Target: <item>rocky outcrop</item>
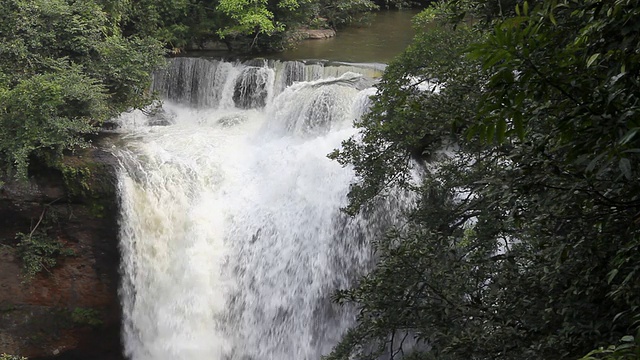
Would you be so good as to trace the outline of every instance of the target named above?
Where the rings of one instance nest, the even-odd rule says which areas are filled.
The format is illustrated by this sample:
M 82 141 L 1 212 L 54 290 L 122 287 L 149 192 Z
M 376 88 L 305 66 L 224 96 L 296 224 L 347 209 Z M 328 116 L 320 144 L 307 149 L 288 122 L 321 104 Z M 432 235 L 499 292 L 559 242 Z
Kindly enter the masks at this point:
M 305 39 L 327 39 L 336 36 L 336 31 L 332 29 L 299 29 L 298 31 L 302 34 L 302 38 Z
M 121 312 L 117 295 L 119 259 L 117 232 L 117 208 L 114 167 L 114 159 L 108 154 L 97 149 L 89 149 L 80 154 L 67 157 L 64 163 L 54 169 L 45 167 L 30 168 L 31 177 L 27 183 L 4 179 L 5 184 L 0 187 L 0 352 L 37 358 L 84 359 L 122 359 L 120 340 Z M 56 266 L 47 266 L 30 280 L 25 277 L 23 256 L 26 250 L 16 237 L 17 233 L 30 234 L 34 229 L 62 247 L 64 255 L 55 256 Z

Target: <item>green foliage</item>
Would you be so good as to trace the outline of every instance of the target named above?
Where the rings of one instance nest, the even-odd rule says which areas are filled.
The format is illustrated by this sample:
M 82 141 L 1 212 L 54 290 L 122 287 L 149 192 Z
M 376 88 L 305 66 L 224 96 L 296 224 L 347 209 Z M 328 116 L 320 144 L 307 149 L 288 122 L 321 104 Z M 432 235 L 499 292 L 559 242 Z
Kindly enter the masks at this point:
M 69 249 L 59 240 L 55 238 L 54 226 L 56 222 L 55 217 L 45 207 L 38 221 L 28 233 L 17 233 L 16 235 L 18 254 L 23 264 L 23 271 L 25 282 L 31 281 L 36 275 L 44 270 L 48 272 L 57 264 L 59 257 L 73 255 L 73 251 Z
M 69 164 L 65 162 L 60 162 L 54 165 L 56 169 L 61 171 L 64 182 L 66 196 L 73 201 L 79 201 L 87 205 L 90 209 L 91 215 L 97 218 L 102 218 L 110 212 L 115 204 L 112 202 L 114 198 L 112 181 L 111 176 L 111 169 L 105 169 L 104 164 L 98 164 L 91 161 L 85 162 L 76 162 Z
M 100 312 L 94 309 L 88 308 L 82 308 L 78 307 L 73 310 L 71 314 L 71 318 L 74 323 L 80 325 L 87 325 L 95 327 L 102 325 L 103 323 Z
M 258 42 L 271 43 L 282 41 L 282 35 L 287 30 L 303 24 L 307 25 L 315 21 L 326 24 L 334 28 L 362 21 L 366 14 L 378 8 L 372 0 L 350 0 L 346 1 L 328 0 L 306 0 L 302 1 L 294 0 L 271 1 L 263 0 L 221 0 L 216 9 L 226 15 L 229 21 L 217 33 L 221 38 L 249 35 L 253 37 L 250 48 L 254 47 Z
M 389 187 L 401 187 L 414 191 L 418 201 L 403 225 L 374 242 L 379 264 L 356 287 L 336 293 L 336 301 L 358 306 L 358 321 L 327 359 L 365 359 L 401 356 L 418 359 L 576 359 L 588 354 L 586 358 L 636 358 L 638 346 L 629 334 L 638 332 L 640 308 L 639 288 L 640 208 L 636 127 L 638 83 L 637 56 L 640 16 L 637 2 L 545 1 L 498 9 L 491 15 L 489 1 L 452 1 L 450 6 L 422 16 L 419 26 L 432 19 L 454 21 L 452 28 L 430 30 L 424 26 L 408 50 L 386 69 L 370 114 L 356 124 L 362 130 L 331 155 L 342 164 L 353 166 L 360 180 L 351 187 L 348 212 L 354 213 L 376 196 L 387 196 Z M 467 10 L 487 15 L 471 30 L 459 23 Z M 623 338 L 619 345 L 605 347 Z
M 350 203 L 348 212 L 353 214 L 359 210 L 361 205 L 393 184 L 407 185 L 411 175 L 408 169 L 412 156 L 427 157 L 435 156 L 440 147 L 453 140 L 467 119 L 473 116 L 473 107 L 461 106 L 461 102 L 471 103 L 479 100 L 479 94 L 468 90 L 480 87 L 484 79 L 478 63 L 463 56 L 467 46 L 481 37 L 470 28 L 462 27 L 457 30 L 437 29 L 421 34 L 406 51 L 388 66 L 383 77 L 378 85 L 379 93 L 376 97 L 371 114 L 354 124 L 362 129 L 360 135 L 344 142 L 342 150 L 333 152 L 330 156 L 344 165 L 353 164 L 357 174 L 363 181 L 352 185 L 349 195 Z
M 366 19 L 366 15 L 372 11 L 377 10 L 378 6 L 373 1 L 367 0 L 320 0 L 318 3 L 318 14 L 320 17 L 327 18 L 329 23 L 333 28 L 337 28 L 356 23 L 361 23 Z
M 87 197 L 90 195 L 91 189 L 90 183 L 92 174 L 90 167 L 82 167 L 68 166 L 64 164 L 61 164 L 57 166 L 61 169 L 66 188 L 70 196 L 75 197 L 73 196 Z
M 606 348 L 601 348 L 592 351 L 580 360 L 632 360 L 640 358 L 640 343 L 636 337 L 629 335 L 622 337 L 618 345 L 612 345 Z
M 158 40 L 172 49 L 185 47 L 205 41 L 217 39 L 216 31 L 225 24 L 224 15 L 216 9 L 218 0 L 182 0 L 178 1 L 170 0 L 157 1 L 153 0 L 140 0 L 135 2 L 123 1 L 120 6 L 123 12 L 122 25 L 125 34 L 129 35 L 148 36 Z
M 27 358 L 25 357 L 15 355 L 11 355 L 3 353 L 1 354 L 0 355 L 0 360 L 27 360 Z
M 275 22 L 273 13 L 267 8 L 268 0 L 221 0 L 218 6 L 219 10 L 231 18 L 236 23 L 232 26 L 219 30 L 219 34 L 223 37 L 229 34 L 263 34 L 270 35 L 277 31 L 281 31 L 285 29 L 281 23 Z M 295 1 L 288 6 L 298 6 Z M 286 1 L 281 4 L 287 4 L 291 1 Z
M 635 50 L 640 46 L 640 38 L 636 25 L 632 25 L 640 16 L 637 1 L 622 1 L 610 6 L 604 6 L 598 1 L 566 2 L 548 2 L 525 11 L 513 21 L 505 22 L 491 34 L 489 40 L 475 49 L 474 55 L 485 58 L 484 66 L 493 72 L 490 84 L 481 112 L 484 119 L 477 128 L 481 137 L 486 137 L 487 132 L 495 132 L 499 141 L 506 136 L 516 135 L 523 139 L 529 121 L 534 123 L 542 116 L 555 118 L 555 126 L 548 130 L 560 133 L 556 146 L 568 148 L 568 156 L 582 170 L 588 172 L 613 172 L 631 181 L 634 176 L 632 167 L 640 147 L 637 117 L 639 87 L 637 77 L 639 56 Z M 553 109 L 547 106 L 548 101 L 555 103 Z M 554 56 L 548 56 L 553 45 Z M 523 99 L 536 99 L 530 103 Z M 508 75 L 518 73 L 517 77 Z
M 18 178 L 25 179 L 30 158 L 37 157 L 47 160 L 61 155 L 64 150 L 89 145 L 84 136 L 94 132 L 103 121 L 129 108 L 143 106 L 152 100 L 147 91 L 151 73 L 162 61 L 162 51 L 159 43 L 153 39 L 122 36 L 110 15 L 97 3 L 90 1 L 61 0 L 45 1 L 8 0 L 0 3 L 0 33 L 4 34 L 0 48 L 0 160 L 5 170 L 15 172 Z
M 92 79 L 82 73 L 78 67 L 73 67 L 42 74 L 38 74 L 20 79 L 10 89 L 6 84 L 0 91 L 0 116 L 3 120 L 0 130 L 0 152 L 6 163 L 14 164 L 18 177 L 25 179 L 30 155 L 42 156 L 48 151 L 60 155 L 65 149 L 88 145 L 81 135 L 93 132 L 92 115 L 104 111 L 105 94 L 102 87 Z
M 234 50 L 248 52 L 281 50 L 287 46 L 288 31 L 300 26 L 305 26 L 317 19 L 333 27 L 342 26 L 362 20 L 365 14 L 378 8 L 372 0 L 350 0 L 344 1 L 326 0 L 176 0 L 142 0 L 134 2 L 112 0 L 107 2 L 106 6 L 119 14 L 123 24 L 124 34 L 136 34 L 150 36 L 161 41 L 178 53 L 182 48 L 200 45 L 210 41 L 223 41 Z

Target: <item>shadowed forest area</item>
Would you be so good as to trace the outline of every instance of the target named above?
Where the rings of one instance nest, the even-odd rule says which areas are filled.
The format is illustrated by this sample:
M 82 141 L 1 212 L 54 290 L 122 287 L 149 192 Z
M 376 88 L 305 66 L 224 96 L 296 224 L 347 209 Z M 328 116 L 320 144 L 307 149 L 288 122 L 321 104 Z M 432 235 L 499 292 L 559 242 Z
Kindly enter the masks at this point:
M 357 287 L 339 292 L 334 300 L 357 305 L 360 310 L 358 322 L 328 359 L 408 358 L 413 359 L 588 359 L 639 359 L 639 205 L 638 159 L 640 14 L 638 1 L 446 1 L 416 17 L 418 28 L 434 21 L 440 25 L 420 32 L 413 44 L 386 69 L 370 114 L 357 124 L 363 131 L 330 155 L 342 163 L 353 165 L 361 180 L 351 187 L 349 212 L 355 213 L 372 198 L 383 196 L 390 186 L 406 187 L 419 193 L 418 205 L 407 216 L 406 223 L 377 241 L 378 265 Z

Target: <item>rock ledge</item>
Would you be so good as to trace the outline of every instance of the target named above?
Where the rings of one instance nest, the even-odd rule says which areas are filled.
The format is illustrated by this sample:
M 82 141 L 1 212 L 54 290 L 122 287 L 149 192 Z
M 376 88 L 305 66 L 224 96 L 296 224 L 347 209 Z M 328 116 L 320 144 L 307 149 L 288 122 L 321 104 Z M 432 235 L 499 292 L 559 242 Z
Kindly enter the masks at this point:
M 116 189 L 114 161 L 111 155 L 97 149 L 89 149 L 79 154 L 67 157 L 61 170 L 43 167 L 34 171 L 28 183 L 19 183 L 7 178 L 0 190 L 0 352 L 24 356 L 34 359 L 72 359 L 123 360 L 120 339 L 121 310 L 117 293 L 119 262 Z M 65 249 L 71 250 L 73 255 L 58 258 L 56 266 L 39 273 L 30 282 L 25 282 L 17 246 L 16 232 L 28 233 L 37 223 L 45 208 L 48 213 L 56 216 L 46 235 L 62 243 Z

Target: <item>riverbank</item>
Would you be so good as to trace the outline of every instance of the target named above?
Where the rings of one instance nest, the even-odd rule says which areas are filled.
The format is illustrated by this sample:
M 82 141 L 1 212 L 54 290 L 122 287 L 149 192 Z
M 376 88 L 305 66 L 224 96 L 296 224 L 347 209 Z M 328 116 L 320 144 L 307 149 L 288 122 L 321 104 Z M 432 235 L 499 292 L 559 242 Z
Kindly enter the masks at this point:
M 361 63 L 388 63 L 405 49 L 411 42 L 415 33 L 411 25 L 411 19 L 420 11 L 416 10 L 387 10 L 375 13 L 367 25 L 347 27 L 336 32 L 329 29 L 300 29 L 290 35 L 295 45 L 283 51 L 260 54 L 261 57 L 282 60 L 307 60 L 311 59 Z M 245 57 L 240 52 L 230 51 L 238 44 L 211 41 L 176 55 L 183 56 L 199 56 L 216 58 Z

